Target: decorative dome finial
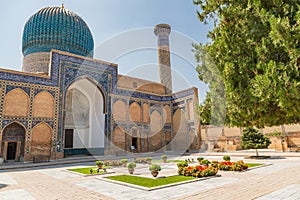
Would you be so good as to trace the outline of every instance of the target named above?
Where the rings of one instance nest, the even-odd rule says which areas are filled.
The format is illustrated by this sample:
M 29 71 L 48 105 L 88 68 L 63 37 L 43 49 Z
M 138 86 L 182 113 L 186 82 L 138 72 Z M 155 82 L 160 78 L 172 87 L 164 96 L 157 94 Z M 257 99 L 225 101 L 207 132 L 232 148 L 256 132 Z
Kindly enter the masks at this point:
M 64 4 L 63 2 L 61 7 L 62 7 L 63 10 L 64 8 Z

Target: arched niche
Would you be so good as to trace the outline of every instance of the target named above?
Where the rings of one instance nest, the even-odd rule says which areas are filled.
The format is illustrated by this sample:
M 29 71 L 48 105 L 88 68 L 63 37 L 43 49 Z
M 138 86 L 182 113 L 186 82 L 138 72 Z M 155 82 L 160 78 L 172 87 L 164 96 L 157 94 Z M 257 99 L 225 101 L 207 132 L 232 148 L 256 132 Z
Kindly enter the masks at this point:
M 17 88 L 12 90 L 7 93 L 4 99 L 4 113 L 3 111 L 4 116 L 18 116 L 23 117 L 28 116 L 29 106 L 29 98 L 27 94 L 21 89 L 19 88 Z
M 136 102 L 134 102 L 130 105 L 129 110 L 130 116 L 130 120 L 134 122 L 141 122 L 141 109 L 140 105 Z
M 173 144 L 174 149 L 172 150 L 181 150 L 185 151 L 188 147 L 189 149 L 190 141 L 188 126 L 188 122 L 186 118 L 185 119 L 185 114 L 181 109 L 177 109 L 173 116 Z
M 162 126 L 163 128 L 162 121 L 162 115 L 156 110 L 152 112 L 150 116 L 150 134 L 149 136 L 150 140 L 149 147 L 150 151 L 155 151 L 161 148 L 162 146 Z
M 127 111 L 125 102 L 121 100 L 116 101 L 113 105 L 113 117 L 115 121 L 126 121 L 126 115 Z
M 115 129 L 114 127 L 113 134 L 113 142 L 115 146 L 121 149 L 126 150 L 126 133 L 124 129 L 122 127 L 118 126 Z
M 52 128 L 47 124 L 43 122 L 38 124 L 32 129 L 31 139 L 31 143 L 30 152 L 32 156 L 51 156 L 51 147 L 53 132 Z
M 26 130 L 23 125 L 22 125 L 17 122 L 13 122 L 5 126 L 2 132 L 1 150 L 3 159 L 6 160 L 16 160 L 16 161 L 20 160 L 20 157 L 24 157 L 25 141 Z
M 54 99 L 52 95 L 48 92 L 47 91 L 44 91 L 40 92 L 34 97 L 33 102 L 33 117 L 38 117 L 53 118 L 54 116 Z

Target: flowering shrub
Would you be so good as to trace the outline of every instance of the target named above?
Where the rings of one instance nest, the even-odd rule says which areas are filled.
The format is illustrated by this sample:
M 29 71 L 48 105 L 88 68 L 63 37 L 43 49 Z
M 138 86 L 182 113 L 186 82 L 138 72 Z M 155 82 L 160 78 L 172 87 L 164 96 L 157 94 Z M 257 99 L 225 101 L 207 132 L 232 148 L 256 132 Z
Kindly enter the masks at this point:
M 218 168 L 203 166 L 198 165 L 196 166 L 178 166 L 178 173 L 179 175 L 190 176 L 197 177 L 197 178 L 210 176 L 214 176 L 218 172 Z
M 231 171 L 233 170 L 234 163 L 229 161 L 225 161 L 223 162 L 219 162 L 219 168 L 220 170 Z
M 248 169 L 248 165 L 246 164 L 241 160 L 237 161 L 235 164 L 234 162 L 234 166 L 233 170 L 236 171 L 242 171 Z
M 123 164 L 119 161 L 113 160 L 105 160 L 104 162 L 103 160 L 103 165 L 108 166 L 120 166 Z
M 246 165 L 241 159 L 240 161 L 234 162 L 227 161 L 221 162 L 220 161 L 218 166 L 220 170 L 231 171 L 242 171 L 247 169 L 248 167 L 247 163 Z

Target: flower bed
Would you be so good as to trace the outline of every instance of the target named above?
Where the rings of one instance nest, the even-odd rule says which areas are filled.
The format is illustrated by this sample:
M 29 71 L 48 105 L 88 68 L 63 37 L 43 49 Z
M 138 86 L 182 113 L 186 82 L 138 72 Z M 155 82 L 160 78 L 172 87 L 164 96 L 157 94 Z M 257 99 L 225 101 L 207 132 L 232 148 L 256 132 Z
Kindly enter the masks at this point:
M 220 162 L 218 163 L 218 167 L 220 170 L 229 171 L 243 171 L 247 169 L 248 169 L 248 165 L 246 164 L 241 160 L 240 160 L 236 162 L 233 162 L 228 161 Z
M 199 178 L 202 177 L 213 176 L 217 174 L 218 170 L 218 168 L 217 167 L 209 166 L 202 166 L 198 165 L 194 166 L 187 166 L 189 165 L 185 162 L 186 163 L 178 163 L 178 174 L 181 175 L 187 176 L 191 176 Z

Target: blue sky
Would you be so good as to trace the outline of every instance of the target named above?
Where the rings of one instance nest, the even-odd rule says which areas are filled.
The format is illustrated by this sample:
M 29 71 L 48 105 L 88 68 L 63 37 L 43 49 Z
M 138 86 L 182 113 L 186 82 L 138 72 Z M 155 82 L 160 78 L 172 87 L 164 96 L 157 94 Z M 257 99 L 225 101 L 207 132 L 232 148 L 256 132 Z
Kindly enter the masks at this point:
M 71 10 L 83 18 L 90 28 L 94 37 L 95 45 L 95 58 L 119 64 L 119 73 L 155 81 L 158 81 L 158 73 L 155 65 L 157 62 L 156 39 L 153 33 L 153 28 L 156 24 L 163 23 L 171 24 L 172 32 L 170 36 L 171 58 L 173 81 L 173 85 L 175 92 L 189 86 L 198 86 L 200 99 L 203 99 L 205 87 L 198 79 L 195 70 L 196 63 L 195 63 L 191 45 L 192 42 L 207 42 L 207 31 L 213 27 L 210 25 L 203 25 L 197 18 L 196 12 L 197 7 L 193 5 L 192 0 L 89 0 L 82 1 L 66 0 L 26 0 L 8 1 L 0 0 L 0 18 L 1 22 L 0 41 L 0 67 L 15 70 L 21 70 L 22 60 L 22 55 L 21 48 L 23 28 L 28 18 L 41 8 L 48 6 L 60 6 L 64 3 L 65 8 Z

